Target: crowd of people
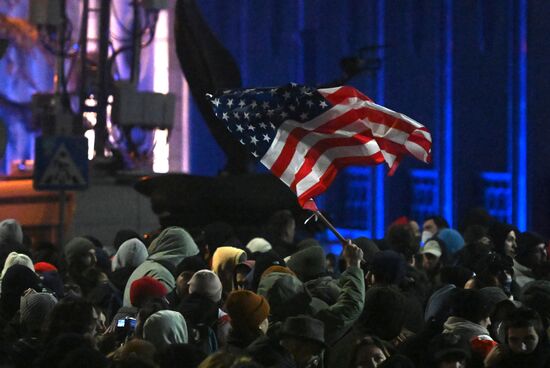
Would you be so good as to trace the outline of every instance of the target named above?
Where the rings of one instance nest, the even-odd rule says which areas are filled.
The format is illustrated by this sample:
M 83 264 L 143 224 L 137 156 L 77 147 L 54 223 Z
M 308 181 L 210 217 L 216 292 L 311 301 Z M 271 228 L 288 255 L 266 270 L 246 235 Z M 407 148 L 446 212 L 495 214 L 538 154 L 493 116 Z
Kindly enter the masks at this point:
M 379 367 L 550 367 L 550 261 L 547 256 L 548 240 L 533 232 L 521 232 L 512 225 L 497 221 L 480 208 L 471 211 L 458 229 L 451 228 L 442 216 L 429 216 L 420 224 L 403 216 L 389 226 L 384 239 L 355 238 L 343 246 L 342 254 L 326 254 L 323 245 L 313 238 L 301 238 L 296 232 L 296 222 L 290 211 L 275 212 L 255 238 L 241 240 L 227 223 L 213 223 L 191 233 L 180 227 L 168 227 L 148 236 L 124 229 L 114 234 L 112 244 L 103 244 L 91 235 L 72 238 L 60 249 L 48 242 L 32 243 L 15 218 L 0 221 L 0 330 L 0 365 L 7 367 L 88 367 L 141 368 L 194 367 L 207 368 L 282 367 L 296 368 Z

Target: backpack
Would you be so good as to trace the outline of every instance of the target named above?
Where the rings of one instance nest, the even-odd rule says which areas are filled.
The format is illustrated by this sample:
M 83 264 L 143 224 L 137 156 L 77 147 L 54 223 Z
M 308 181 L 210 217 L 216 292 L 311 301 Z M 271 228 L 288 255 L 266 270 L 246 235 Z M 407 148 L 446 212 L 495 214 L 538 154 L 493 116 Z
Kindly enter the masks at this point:
M 187 326 L 189 334 L 189 343 L 195 346 L 205 353 L 205 354 L 209 355 L 217 351 L 219 347 L 218 340 L 216 333 L 213 328 L 203 323 L 200 323 L 195 325 L 189 325 Z

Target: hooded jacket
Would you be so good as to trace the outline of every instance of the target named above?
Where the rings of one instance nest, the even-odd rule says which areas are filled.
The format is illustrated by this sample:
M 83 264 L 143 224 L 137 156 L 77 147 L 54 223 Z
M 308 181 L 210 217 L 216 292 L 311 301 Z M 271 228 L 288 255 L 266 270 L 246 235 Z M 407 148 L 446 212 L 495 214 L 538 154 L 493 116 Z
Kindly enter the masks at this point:
M 223 292 L 228 293 L 232 291 L 233 287 L 233 272 L 236 265 L 246 260 L 246 253 L 244 250 L 237 248 L 224 246 L 216 249 L 212 259 L 212 271 L 217 274 L 222 284 Z
M 486 337 L 492 340 L 490 334 L 486 328 L 478 324 L 462 318 L 454 316 L 450 316 L 447 320 L 443 325 L 444 329 L 443 333 L 454 333 L 463 336 L 467 341 L 471 341 L 474 338 L 481 336 Z
M 183 316 L 178 312 L 167 310 L 163 310 L 153 314 L 145 321 L 143 329 L 143 335 L 145 340 L 151 342 L 159 350 L 170 344 L 186 344 L 188 341 L 188 334 L 186 322 Z
M 148 249 L 149 256 L 146 261 L 136 268 L 128 280 L 124 292 L 123 306 L 130 306 L 130 287 L 132 282 L 144 276 L 151 276 L 164 284 L 169 292 L 175 289 L 176 283 L 173 275 L 163 264 L 169 265 L 175 269 L 178 264 L 184 259 L 199 253 L 198 248 L 194 241 L 187 231 L 179 227 L 169 227 L 161 232 L 157 238 L 152 242 Z

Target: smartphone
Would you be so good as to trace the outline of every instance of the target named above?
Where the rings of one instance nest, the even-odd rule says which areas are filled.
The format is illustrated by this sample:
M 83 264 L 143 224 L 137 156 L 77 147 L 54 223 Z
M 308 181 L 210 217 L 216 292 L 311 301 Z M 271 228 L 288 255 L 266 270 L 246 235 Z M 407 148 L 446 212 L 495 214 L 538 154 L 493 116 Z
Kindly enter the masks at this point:
M 135 329 L 137 321 L 135 318 L 127 317 L 126 318 L 117 320 L 117 328 L 133 330 Z

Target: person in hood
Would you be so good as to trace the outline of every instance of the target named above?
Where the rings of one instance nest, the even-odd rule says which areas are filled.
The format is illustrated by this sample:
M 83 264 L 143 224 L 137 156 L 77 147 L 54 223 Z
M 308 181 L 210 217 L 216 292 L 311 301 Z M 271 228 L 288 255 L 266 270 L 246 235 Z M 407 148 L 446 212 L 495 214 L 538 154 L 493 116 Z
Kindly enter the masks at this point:
M 22 253 L 27 253 L 23 245 L 23 237 L 24 239 L 22 228 L 18 221 L 14 219 L 7 219 L 0 222 L 0 265 L 3 265 L 9 253 L 13 252 Z
M 519 308 L 510 314 L 503 324 L 503 329 L 505 337 L 505 344 L 498 345 L 490 352 L 485 361 L 485 367 L 492 368 L 525 367 L 546 367 L 550 366 L 550 346 L 545 335 L 539 315 L 535 311 L 525 308 Z
M 437 215 L 433 215 L 427 217 L 424 221 L 422 229 L 421 242 L 424 243 L 429 239 L 435 236 L 440 230 L 445 228 L 449 228 L 449 225 L 446 219 L 441 216 Z
M 444 324 L 444 333 L 452 333 L 457 334 L 465 338 L 469 342 L 476 338 L 482 337 L 488 340 L 492 340 L 489 332 L 487 328 L 490 324 L 490 319 L 491 307 L 488 300 L 480 290 L 470 289 L 459 290 L 453 295 L 451 303 L 451 315 Z
M 8 256 L 5 261 L 4 266 L 0 275 L 0 284 L 1 286 L 1 281 L 4 277 L 8 269 L 15 264 L 19 264 L 28 267 L 31 271 L 35 271 L 33 263 L 28 255 L 15 252 L 11 252 Z
M 514 226 L 506 223 L 496 222 L 492 224 L 489 230 L 489 235 L 493 243 L 496 252 L 509 257 L 515 258 L 518 249 L 517 241 L 517 237 L 519 234 L 519 230 Z
M 168 345 L 175 344 L 184 344 L 188 342 L 188 334 L 186 322 L 183 316 L 178 312 L 167 310 L 163 310 L 155 313 L 148 317 L 143 326 L 143 339 L 150 342 L 159 350 L 164 348 Z
M 519 234 L 517 241 L 518 245 L 518 249 L 517 254 L 514 260 L 514 271 L 515 281 L 519 288 L 523 288 L 528 283 L 535 280 L 535 273 L 543 262 L 547 259 L 547 256 L 545 246 L 545 240 L 538 234 L 531 232 L 524 232 Z
M 311 246 L 295 253 L 288 260 L 287 265 L 304 284 L 312 296 L 317 297 L 330 305 L 335 303 L 341 291 L 336 280 L 334 280 L 328 275 L 326 267 L 325 252 L 321 246 Z
M 129 278 L 135 269 L 147 259 L 148 255 L 147 249 L 141 240 L 133 238 L 122 243 L 112 260 L 112 273 L 108 276 L 112 283 L 116 286 L 118 290 L 123 291 Z
M 174 276 L 171 271 L 176 269 L 177 265 L 185 258 L 196 255 L 199 251 L 197 246 L 192 238 L 187 231 L 179 227 L 168 227 L 159 234 L 153 241 L 148 249 L 149 256 L 146 261 L 136 268 L 130 277 L 125 287 L 123 303 L 124 306 L 130 306 L 130 289 L 132 282 L 144 276 L 151 276 L 164 284 L 170 293 L 176 286 L 176 281 Z
M 7 323 L 15 316 L 20 307 L 20 298 L 27 289 L 32 289 L 36 291 L 42 291 L 42 286 L 39 277 L 27 267 L 22 265 L 14 265 L 8 269 L 2 280 L 2 293 L 0 297 L 0 323 Z
M 224 293 L 228 294 L 235 289 L 235 285 L 233 283 L 233 274 L 236 265 L 245 261 L 247 258 L 246 252 L 244 250 L 237 248 L 224 246 L 216 249 L 212 259 L 212 271 L 217 274 L 222 284 Z

